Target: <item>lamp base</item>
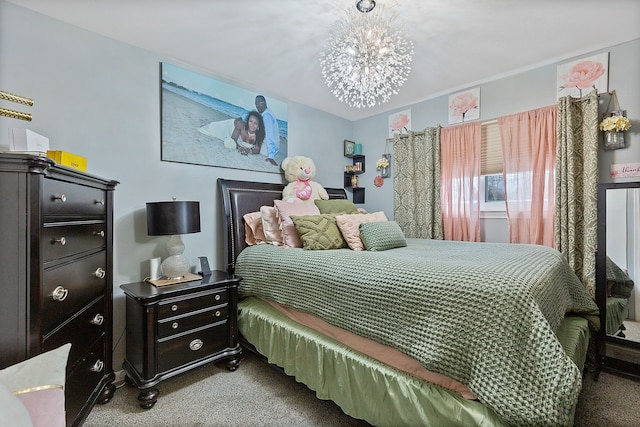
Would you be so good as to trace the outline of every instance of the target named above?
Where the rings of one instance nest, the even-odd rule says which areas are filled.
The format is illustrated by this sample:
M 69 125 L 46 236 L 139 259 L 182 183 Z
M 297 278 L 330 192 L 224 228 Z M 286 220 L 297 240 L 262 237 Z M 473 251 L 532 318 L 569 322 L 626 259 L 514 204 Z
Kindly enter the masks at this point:
M 182 277 L 189 272 L 190 264 L 186 257 L 182 255 L 185 247 L 179 235 L 173 235 L 167 244 L 167 248 L 170 256 L 163 261 L 161 265 L 161 271 L 164 277 L 171 279 L 177 279 Z

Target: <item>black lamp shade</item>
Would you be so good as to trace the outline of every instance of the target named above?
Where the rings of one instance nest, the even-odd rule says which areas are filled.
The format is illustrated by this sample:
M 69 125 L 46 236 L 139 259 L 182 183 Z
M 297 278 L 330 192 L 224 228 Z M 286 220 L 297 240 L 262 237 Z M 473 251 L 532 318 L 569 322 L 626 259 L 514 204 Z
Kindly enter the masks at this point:
M 148 235 L 154 236 L 159 235 L 174 235 L 195 233 L 201 231 L 200 226 L 200 221 L 199 202 L 193 201 L 169 201 L 165 202 L 152 202 L 146 203 L 147 223 Z

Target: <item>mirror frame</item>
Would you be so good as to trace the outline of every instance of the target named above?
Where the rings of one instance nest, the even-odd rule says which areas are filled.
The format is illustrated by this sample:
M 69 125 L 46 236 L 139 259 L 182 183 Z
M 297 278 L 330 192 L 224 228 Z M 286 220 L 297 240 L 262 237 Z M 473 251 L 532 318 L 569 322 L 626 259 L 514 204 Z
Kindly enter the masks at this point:
M 607 190 L 616 189 L 640 189 L 640 182 L 620 182 L 616 183 L 602 183 L 598 185 L 597 216 L 597 241 L 596 264 L 596 302 L 599 308 L 600 328 L 597 334 L 596 357 L 600 366 L 635 375 L 640 377 L 640 364 L 634 363 L 607 355 L 607 344 L 625 347 L 632 351 L 637 351 L 640 358 L 640 342 L 629 341 L 613 335 L 606 335 L 606 256 L 606 198 Z

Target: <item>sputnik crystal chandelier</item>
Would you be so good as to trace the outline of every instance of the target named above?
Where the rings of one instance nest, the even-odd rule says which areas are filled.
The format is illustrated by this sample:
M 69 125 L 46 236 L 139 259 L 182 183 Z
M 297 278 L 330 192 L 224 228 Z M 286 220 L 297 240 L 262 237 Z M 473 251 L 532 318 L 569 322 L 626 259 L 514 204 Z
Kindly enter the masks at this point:
M 407 38 L 401 27 L 393 29 L 392 25 L 397 18 L 397 14 L 393 12 L 386 14 L 380 7 L 373 13 L 376 2 L 372 0 L 358 0 L 355 9 L 348 9 L 344 18 L 336 22 L 331 29 L 327 43 L 327 50 L 320 54 L 321 71 L 326 84 L 338 99 L 352 107 L 361 108 L 369 108 L 389 101 L 391 96 L 398 93 L 399 88 L 404 84 L 411 69 L 410 65 L 413 54 L 413 42 Z

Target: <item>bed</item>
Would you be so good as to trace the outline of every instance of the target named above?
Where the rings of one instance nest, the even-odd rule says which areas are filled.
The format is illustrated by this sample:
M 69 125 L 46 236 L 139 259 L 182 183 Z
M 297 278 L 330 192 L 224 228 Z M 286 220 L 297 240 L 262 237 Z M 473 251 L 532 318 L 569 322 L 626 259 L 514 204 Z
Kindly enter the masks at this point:
M 227 270 L 242 277 L 238 319 L 240 331 L 245 344 L 315 391 L 319 398 L 333 400 L 349 415 L 376 425 L 571 425 L 580 389 L 590 327 L 597 328 L 597 307 L 573 273 L 567 273 L 566 264 L 557 251 L 542 247 L 406 239 L 406 246 L 378 252 L 341 249 L 315 251 L 295 248 L 283 249 L 268 245 L 246 246 L 243 216 L 280 200 L 283 185 L 219 179 L 218 184 L 223 203 Z M 352 348 L 352 338 L 340 339 L 342 333 L 371 341 L 404 355 L 438 377 L 435 382 Z M 327 333 L 296 319 L 295 315 L 311 317 L 339 330 Z M 347 199 L 343 189 L 326 189 L 332 199 Z M 494 264 L 465 263 L 472 257 L 494 260 Z M 470 283 L 480 270 L 486 277 L 480 285 Z M 428 253 L 427 261 L 411 262 L 417 253 Z M 430 267 L 426 280 L 420 264 Z M 535 267 L 521 272 L 525 263 Z M 553 287 L 539 284 L 551 281 Z
M 627 319 L 629 298 L 634 287 L 634 283 L 627 273 L 623 270 L 607 256 L 606 261 L 607 294 L 606 309 L 606 333 L 610 335 L 615 335 L 624 338 L 625 334 L 624 320 Z

